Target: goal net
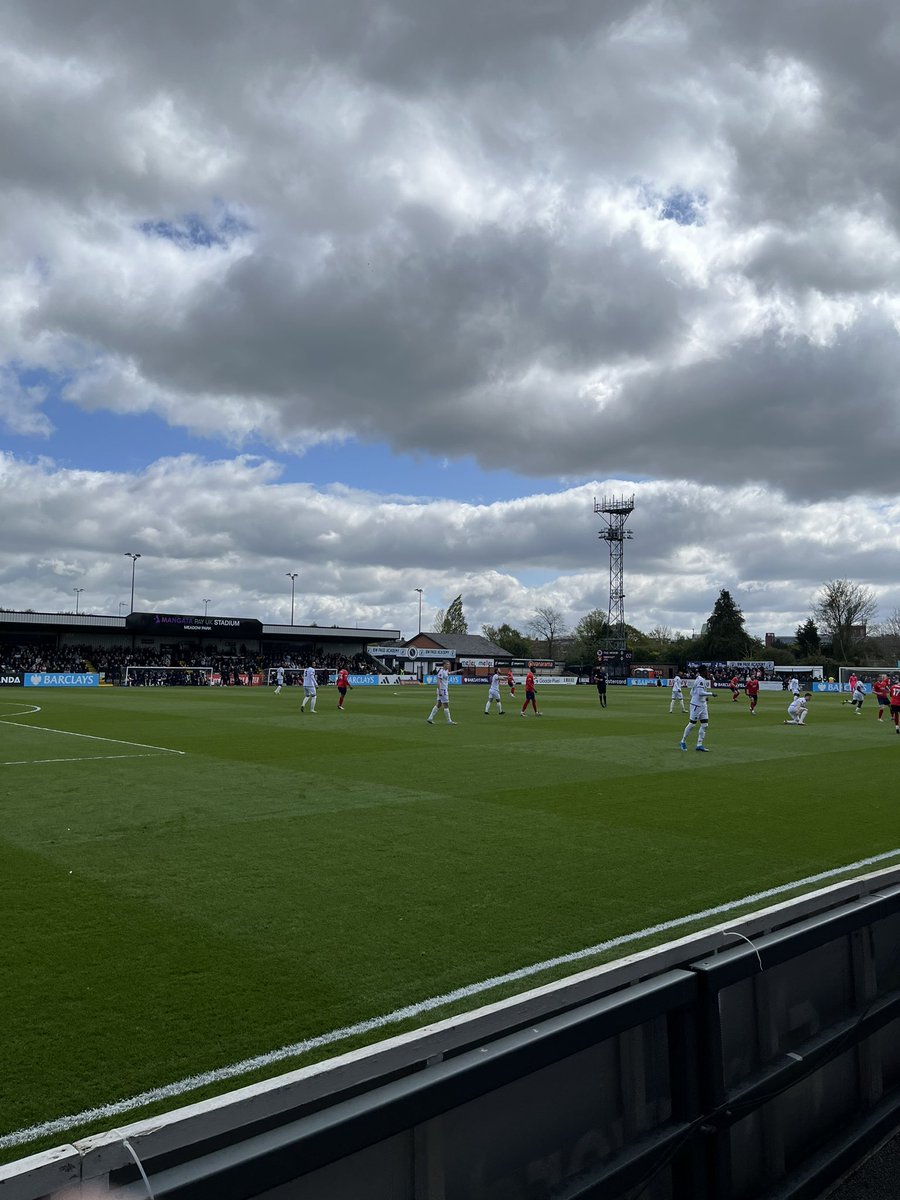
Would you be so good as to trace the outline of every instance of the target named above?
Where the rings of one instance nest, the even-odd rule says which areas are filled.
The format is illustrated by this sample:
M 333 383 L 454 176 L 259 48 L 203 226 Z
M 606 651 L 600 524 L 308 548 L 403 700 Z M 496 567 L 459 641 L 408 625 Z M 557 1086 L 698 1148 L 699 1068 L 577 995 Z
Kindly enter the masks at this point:
M 284 667 L 284 681 L 286 686 L 290 685 L 294 685 L 302 683 L 304 668 Z M 266 680 L 267 685 L 275 686 L 277 683 L 277 667 L 269 667 L 267 671 Z
M 871 690 L 871 684 L 885 676 L 889 679 L 898 674 L 898 669 L 894 667 L 839 667 L 839 681 L 842 693 L 850 690 L 849 680 L 851 676 L 855 675 L 857 679 L 865 683 L 867 691 Z
M 124 686 L 211 686 L 214 668 L 210 666 L 193 667 L 177 666 L 160 667 L 156 666 L 128 665 L 125 670 Z

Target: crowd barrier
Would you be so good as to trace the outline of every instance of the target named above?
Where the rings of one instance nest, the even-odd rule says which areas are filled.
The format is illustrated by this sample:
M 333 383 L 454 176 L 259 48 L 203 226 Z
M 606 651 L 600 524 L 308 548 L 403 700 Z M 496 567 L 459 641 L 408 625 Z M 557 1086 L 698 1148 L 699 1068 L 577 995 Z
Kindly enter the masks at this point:
M 900 1123 L 900 868 L 895 867 L 802 896 L 362 1050 L 0 1168 L 0 1196 L 14 1200 L 61 1199 L 66 1186 L 81 1185 L 118 1200 L 279 1200 L 302 1195 L 305 1200 L 513 1200 L 623 1198 L 644 1185 L 643 1200 L 813 1200 Z

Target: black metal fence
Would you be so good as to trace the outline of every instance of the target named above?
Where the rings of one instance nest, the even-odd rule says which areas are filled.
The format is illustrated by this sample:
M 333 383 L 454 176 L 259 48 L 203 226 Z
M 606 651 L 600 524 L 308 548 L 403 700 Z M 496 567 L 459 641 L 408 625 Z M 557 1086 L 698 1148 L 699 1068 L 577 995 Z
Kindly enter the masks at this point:
M 161 1200 L 479 1200 L 615 1200 L 749 1200 L 814 1198 L 900 1122 L 900 885 L 660 974 L 429 1064 L 271 1128 L 247 1131 L 239 1143 L 203 1149 L 187 1161 L 150 1163 L 153 1195 Z M 129 1200 L 148 1195 L 133 1169 L 110 1179 Z

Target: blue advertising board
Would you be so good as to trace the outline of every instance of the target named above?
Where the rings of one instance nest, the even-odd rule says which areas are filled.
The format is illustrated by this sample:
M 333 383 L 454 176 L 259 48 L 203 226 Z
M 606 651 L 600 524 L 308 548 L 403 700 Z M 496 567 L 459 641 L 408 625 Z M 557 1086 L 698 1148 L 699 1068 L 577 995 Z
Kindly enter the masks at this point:
M 83 673 L 25 672 L 24 677 L 24 686 L 29 687 L 99 687 L 101 677 L 96 673 Z

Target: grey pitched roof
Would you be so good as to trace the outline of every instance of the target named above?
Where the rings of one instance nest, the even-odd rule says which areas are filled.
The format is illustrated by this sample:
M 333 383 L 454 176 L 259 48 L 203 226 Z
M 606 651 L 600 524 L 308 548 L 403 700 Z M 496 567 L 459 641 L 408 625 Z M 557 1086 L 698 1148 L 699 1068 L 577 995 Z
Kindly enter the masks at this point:
M 509 652 L 496 645 L 480 635 L 468 634 L 451 634 L 428 632 L 426 636 L 438 646 L 453 652 L 457 655 L 463 655 L 477 657 L 492 657 L 496 659 L 509 659 L 513 657 Z

